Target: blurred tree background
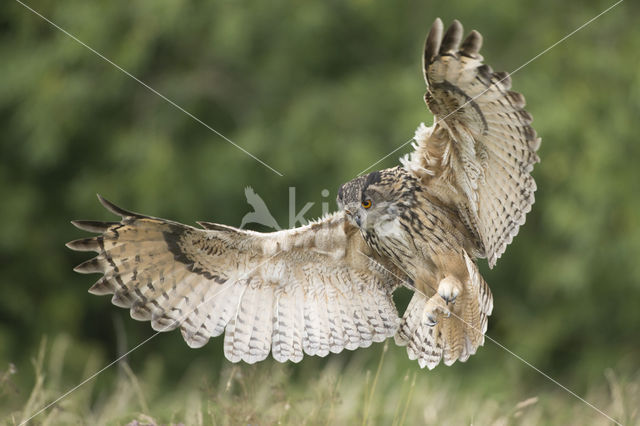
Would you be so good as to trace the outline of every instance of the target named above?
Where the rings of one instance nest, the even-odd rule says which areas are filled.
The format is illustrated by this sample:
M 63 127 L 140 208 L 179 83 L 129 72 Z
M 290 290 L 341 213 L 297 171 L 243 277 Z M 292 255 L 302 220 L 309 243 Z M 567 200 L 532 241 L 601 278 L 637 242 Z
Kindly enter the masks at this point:
M 14 362 L 16 387 L 28 390 L 35 380 L 30 363 L 44 335 L 52 342 L 61 335 L 69 347 L 62 365 L 61 392 L 87 375 L 86 358 L 96 355 L 106 363 L 152 334 L 149 324 L 132 321 L 127 312 L 86 293 L 94 277 L 75 274 L 71 268 L 89 256 L 67 250 L 63 243 L 84 235 L 69 224 L 70 219 L 114 219 L 96 202 L 96 192 L 128 209 L 184 222 L 207 220 L 238 226 L 243 215 L 250 211 L 242 191 L 249 185 L 263 198 L 282 227 L 288 223 L 288 187 L 295 187 L 298 207 L 314 202 L 307 219 L 321 215 L 321 202 L 333 202 L 337 187 L 407 141 L 418 123 L 433 121 L 422 100 L 421 49 L 426 32 L 437 15 L 448 25 L 455 18 L 484 34 L 484 59 L 496 70 L 512 71 L 611 5 L 609 1 L 476 2 L 471 0 L 382 2 L 366 0 L 249 2 L 225 0 L 199 3 L 170 0 L 153 0 L 98 2 L 33 0 L 29 5 L 283 174 L 279 176 L 14 1 L 0 5 L 0 295 L 0 370 Z M 640 354 L 640 146 L 637 127 L 640 116 L 640 6 L 627 0 L 513 75 L 513 88 L 525 95 L 542 143 L 534 175 L 538 184 L 537 200 L 517 238 L 493 270 L 479 262 L 496 300 L 487 334 L 579 393 L 604 380 L 604 370 L 611 369 L 622 377 L 638 374 Z M 551 391 L 555 386 L 490 341 L 467 363 L 417 373 L 452 384 L 481 383 L 495 395 L 508 395 L 516 385 L 523 393 Z M 160 365 L 160 388 L 176 382 L 195 364 L 214 379 L 224 365 L 221 337 L 213 340 L 202 350 L 190 350 L 176 331 L 156 337 L 128 357 L 134 372 Z M 381 346 L 329 357 L 342 364 L 375 365 Z M 292 369 L 291 381 L 300 385 L 329 361 L 308 357 Z M 385 367 L 403 372 L 418 369 L 401 348 L 391 346 Z M 399 156 L 410 150 L 409 144 L 377 165 L 378 169 L 395 165 Z M 96 379 L 98 388 L 108 388 L 115 374 L 109 371 Z M 4 396 L 10 406 L 25 396 Z

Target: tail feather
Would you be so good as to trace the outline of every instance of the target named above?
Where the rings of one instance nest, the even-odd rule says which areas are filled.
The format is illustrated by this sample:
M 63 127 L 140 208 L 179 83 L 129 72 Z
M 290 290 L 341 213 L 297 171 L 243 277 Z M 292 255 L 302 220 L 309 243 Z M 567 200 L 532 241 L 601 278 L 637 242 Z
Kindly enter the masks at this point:
M 394 339 L 398 345 L 406 345 L 409 358 L 418 360 L 420 367 L 432 369 L 442 361 L 448 366 L 458 360 L 464 362 L 472 355 L 476 353 L 478 347 L 484 344 L 484 334 L 487 328 L 488 317 L 492 311 L 493 305 L 492 296 L 488 286 L 480 274 L 476 265 L 465 252 L 465 259 L 469 276 L 463 292 L 459 295 L 453 305 L 446 305 L 443 299 L 437 293 L 430 297 L 417 292 L 413 296 Z M 438 320 L 434 326 L 429 317 L 433 316 L 434 310 L 438 310 L 437 316 Z M 448 309 L 450 314 L 442 313 Z

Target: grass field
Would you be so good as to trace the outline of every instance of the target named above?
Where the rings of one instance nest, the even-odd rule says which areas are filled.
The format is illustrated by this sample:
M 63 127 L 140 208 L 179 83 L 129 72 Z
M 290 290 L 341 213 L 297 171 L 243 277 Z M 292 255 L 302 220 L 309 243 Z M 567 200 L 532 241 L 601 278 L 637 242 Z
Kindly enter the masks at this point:
M 160 385 L 164 371 L 161 358 L 147 363 L 141 371 L 134 372 L 127 362 L 121 362 L 96 379 L 90 381 L 31 420 L 29 424 L 120 424 L 141 425 L 170 424 L 201 425 L 268 424 L 372 424 L 497 425 L 520 424 L 606 425 L 614 423 L 555 385 L 542 381 L 538 389 L 514 388 L 507 368 L 496 377 L 499 367 L 492 370 L 490 378 L 481 374 L 453 381 L 442 376 L 441 372 L 463 367 L 439 367 L 431 372 L 410 365 L 405 371 L 398 370 L 397 365 L 408 365 L 395 358 L 405 356 L 403 349 L 388 345 L 380 345 L 346 361 L 334 356 L 319 370 L 297 372 L 289 365 L 268 361 L 255 365 L 226 363 L 216 375 L 203 364 L 193 365 L 174 386 Z M 67 337 L 59 337 L 49 342 L 44 338 L 38 354 L 34 356 L 32 371 L 17 371 L 12 365 L 1 374 L 1 399 L 0 412 L 8 424 L 17 425 L 73 387 L 75 383 L 61 383 L 66 367 L 65 354 L 72 349 L 72 342 Z M 610 369 L 602 373 L 602 381 L 587 390 L 585 398 L 624 425 L 640 424 L 640 375 L 622 377 Z M 108 363 L 98 356 L 89 356 L 77 383 Z M 15 383 L 24 381 L 26 375 L 33 383 L 32 389 L 21 388 Z M 523 366 L 526 375 L 538 374 Z M 471 359 L 464 368 L 475 362 Z

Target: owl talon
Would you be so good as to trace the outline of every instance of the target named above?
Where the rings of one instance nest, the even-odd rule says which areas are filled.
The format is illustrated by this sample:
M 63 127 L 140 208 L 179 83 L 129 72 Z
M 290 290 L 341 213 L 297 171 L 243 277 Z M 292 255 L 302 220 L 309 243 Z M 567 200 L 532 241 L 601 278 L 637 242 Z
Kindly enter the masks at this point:
M 450 275 L 440 281 L 438 288 L 438 293 L 443 300 L 448 304 L 450 303 L 453 305 L 456 299 L 461 292 L 462 286 L 458 279 Z
M 444 301 L 441 297 L 435 295 L 428 300 L 426 307 L 426 311 L 424 315 L 426 325 L 432 327 L 438 324 L 438 319 L 441 314 L 447 319 L 451 314 Z
M 435 326 L 438 323 L 436 314 L 434 313 L 436 312 L 431 312 L 427 314 L 427 321 L 426 325 L 431 327 Z

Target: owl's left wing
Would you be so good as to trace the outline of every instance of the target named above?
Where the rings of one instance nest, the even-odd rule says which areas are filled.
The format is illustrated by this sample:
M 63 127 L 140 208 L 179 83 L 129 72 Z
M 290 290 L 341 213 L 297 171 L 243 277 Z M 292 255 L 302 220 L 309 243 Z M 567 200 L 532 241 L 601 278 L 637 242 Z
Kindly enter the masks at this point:
M 511 79 L 507 72 L 493 72 L 490 66 L 482 64 L 483 59 L 479 52 L 482 42 L 482 36 L 474 30 L 462 42 L 463 28 L 456 20 L 443 35 L 443 22 L 437 18 L 426 40 L 424 56 L 424 72 L 427 85 L 426 103 L 435 116 L 434 125 L 429 128 L 421 125 L 416 132 L 415 152 L 403 159 L 404 166 L 423 182 L 444 203 L 456 208 L 468 227 L 475 235 L 492 267 L 517 233 L 534 201 L 535 182 L 530 173 L 539 158 L 536 153 L 541 141 L 531 126 L 532 116 L 524 110 L 525 100 L 521 94 L 511 91 Z
M 369 249 L 358 230 L 347 221 L 342 211 L 301 228 L 264 234 L 216 224 L 200 223 L 203 229 L 123 210 L 100 197 L 101 204 L 122 218 L 117 222 L 73 221 L 76 227 L 100 235 L 67 243 L 69 248 L 80 251 L 96 251 L 98 255 L 75 268 L 76 272 L 104 274 L 89 291 L 98 295 L 113 294 L 112 303 L 129 309 L 134 320 L 150 320 L 154 330 L 167 331 L 180 327 L 183 337 L 191 347 L 201 347 L 212 337 L 225 333 L 224 354 L 231 361 L 256 362 L 265 359 L 271 351 L 277 361 L 301 361 L 303 354 L 324 356 L 331 352 L 368 346 L 395 334 L 399 321 L 391 294 L 399 284 L 398 276 L 382 266 L 385 262 Z

